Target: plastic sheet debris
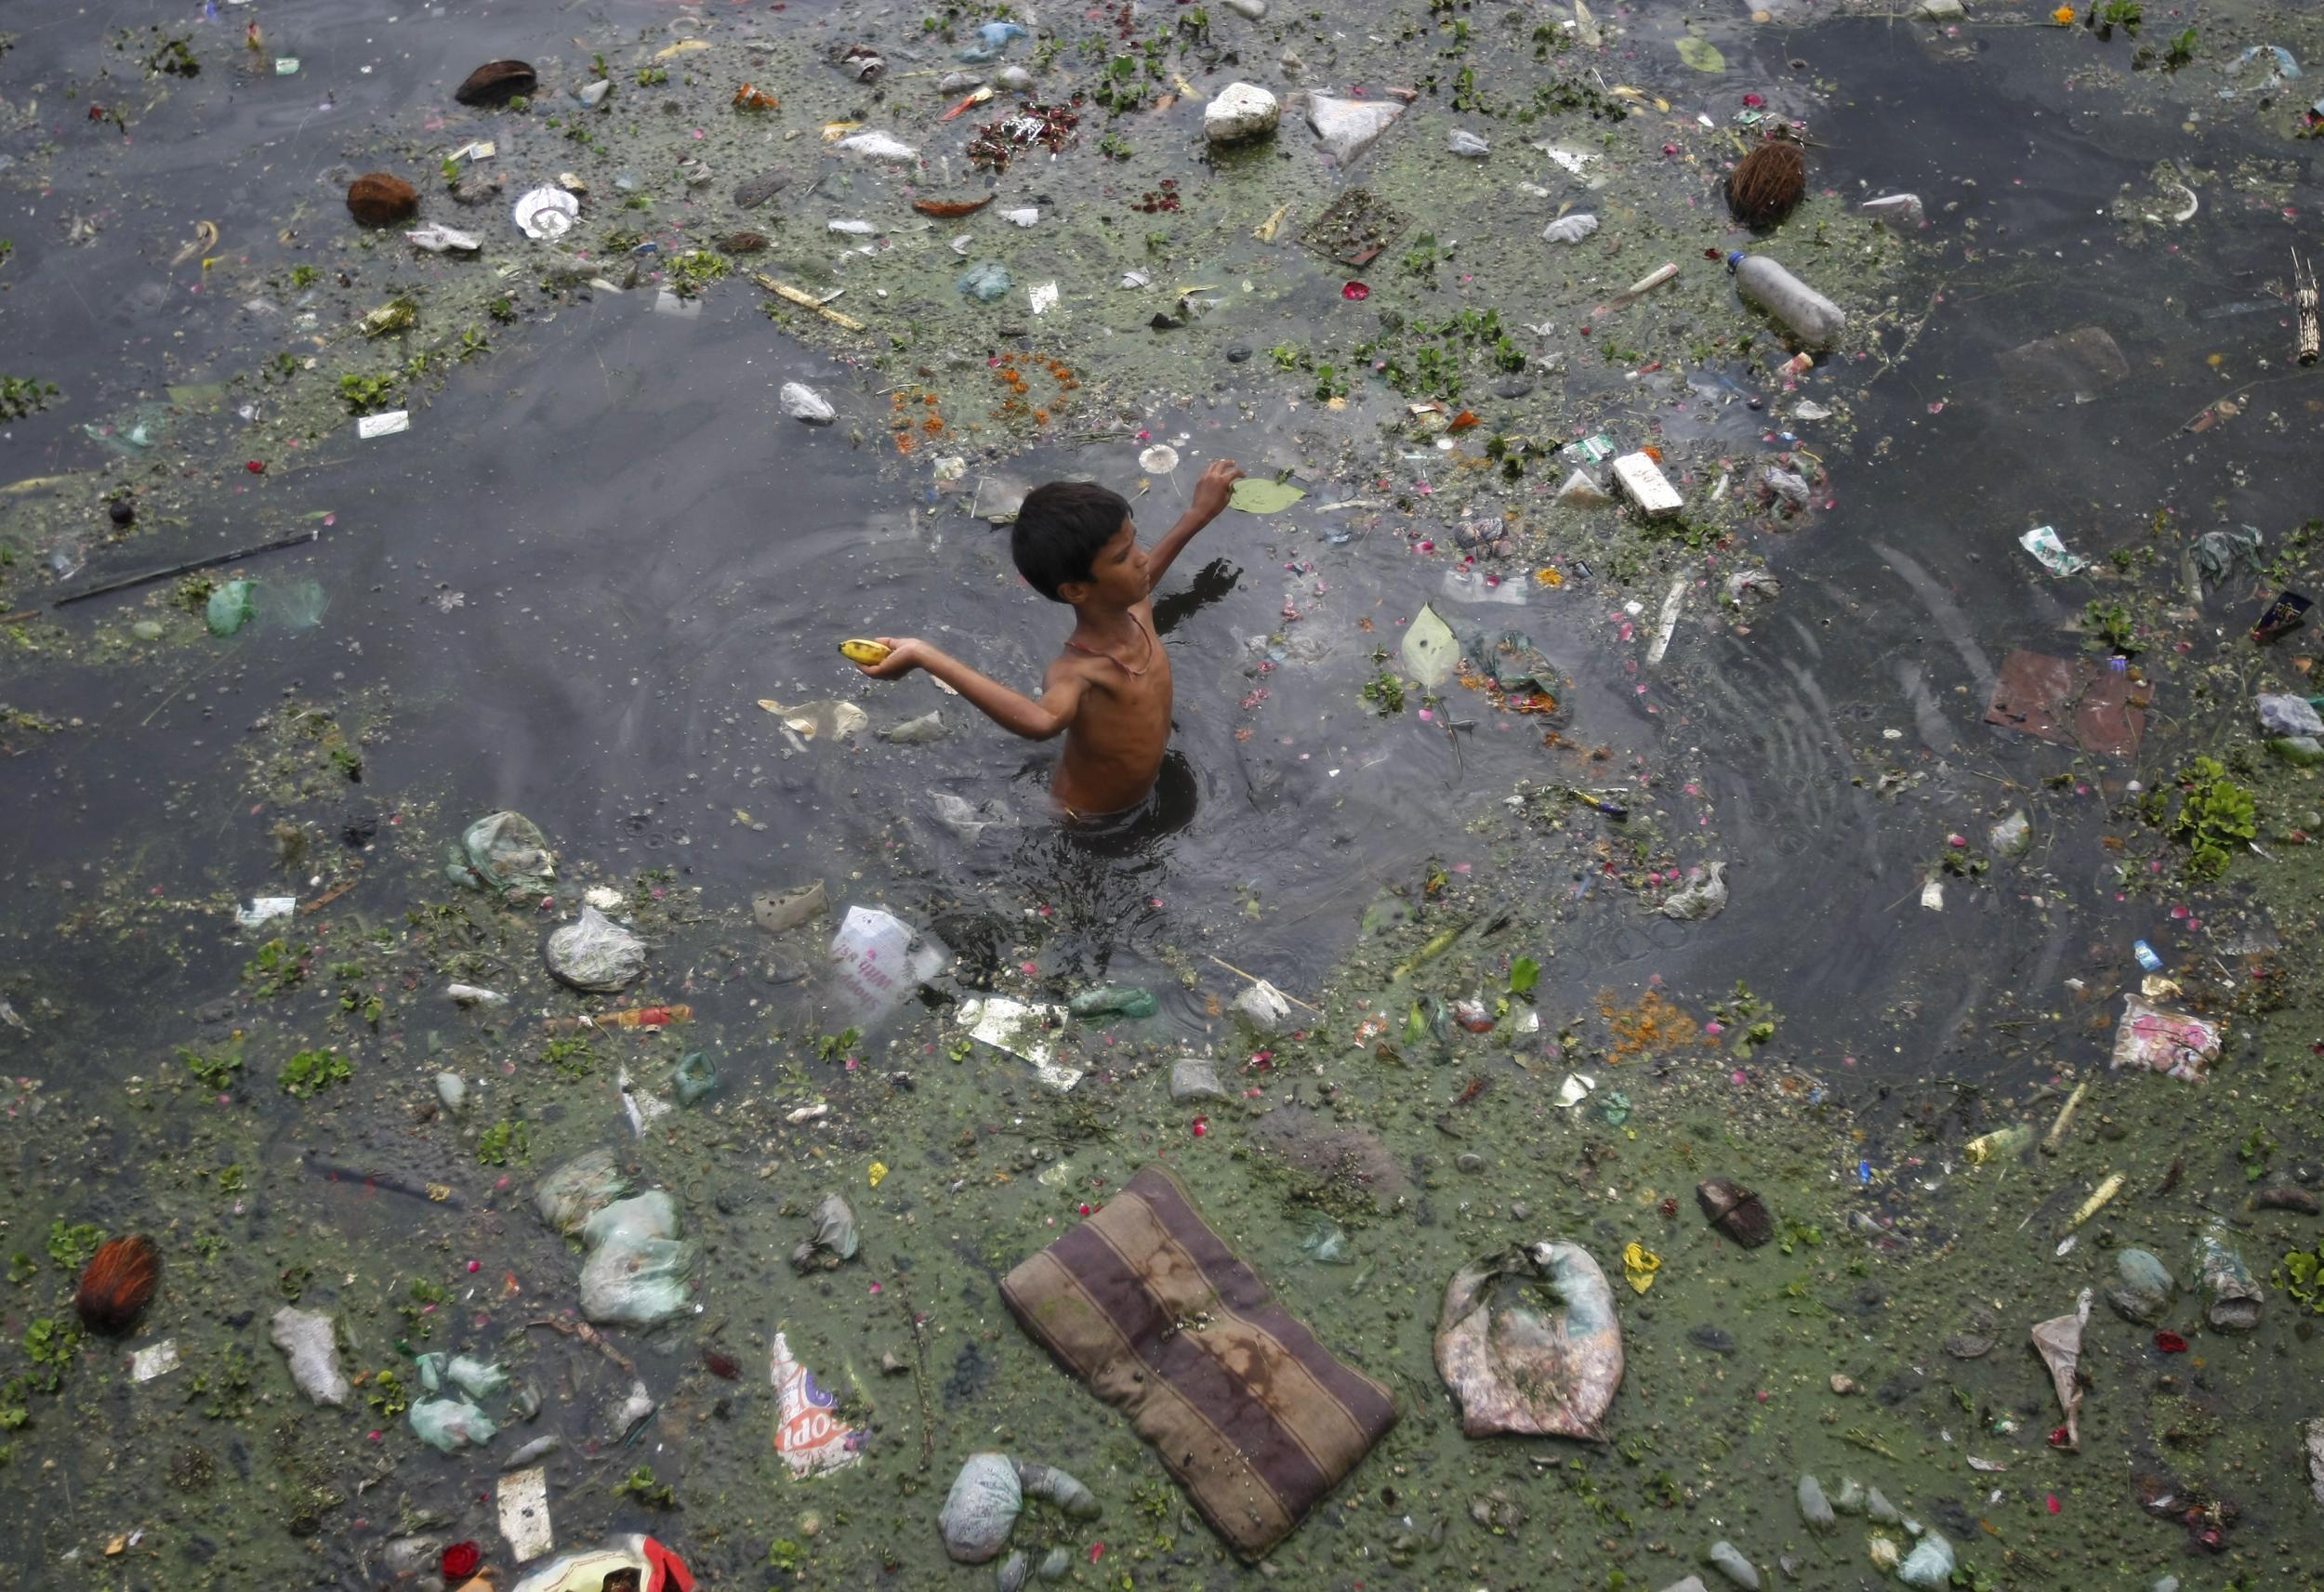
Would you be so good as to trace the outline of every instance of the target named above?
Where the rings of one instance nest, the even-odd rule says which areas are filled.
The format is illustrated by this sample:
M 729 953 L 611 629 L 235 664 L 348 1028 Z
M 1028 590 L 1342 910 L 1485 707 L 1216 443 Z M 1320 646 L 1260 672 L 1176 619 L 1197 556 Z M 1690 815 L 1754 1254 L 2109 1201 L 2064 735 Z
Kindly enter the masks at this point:
M 1796 509 L 1808 507 L 1812 498 L 1812 491 L 1805 480 L 1798 474 L 1772 466 L 1763 468 L 1761 480 L 1778 498 Z
M 629 1192 L 630 1181 L 617 1167 L 614 1149 L 601 1147 L 575 1157 L 545 1177 L 535 1195 L 535 1210 L 545 1224 L 567 1237 L 578 1232 L 590 1216 Z
M 1030 1004 L 995 995 L 963 1001 L 956 1010 L 955 1020 L 971 1040 L 1030 1064 L 1042 1085 L 1061 1092 L 1071 1090 L 1083 1075 L 1081 1071 L 1053 1061 L 1054 1046 L 1048 1035 L 1062 1028 L 1068 1012 L 1063 1007 Z
M 1762 1582 L 1758 1572 L 1746 1556 L 1730 1542 L 1723 1539 L 1711 1544 L 1705 1555 L 1706 1561 L 1718 1571 L 1727 1583 L 1744 1592 L 1760 1592 Z
M 828 910 L 828 895 L 823 881 L 818 880 L 811 885 L 788 890 L 759 892 L 752 897 L 753 919 L 760 928 L 771 933 L 778 933 L 821 915 Z
M 2127 1321 L 2150 1325 L 2159 1321 L 2172 1303 L 2175 1291 L 2175 1282 L 2161 1259 L 2143 1248 L 2119 1249 L 2115 1256 L 2116 1276 L 2105 1292 L 2109 1305 Z
M 955 286 L 961 293 L 980 302 L 994 302 L 1006 296 L 1012 286 L 1012 279 L 1005 267 L 995 261 L 984 261 L 972 266 L 957 279 Z
M 608 1588 L 628 1587 L 637 1592 L 694 1592 L 696 1581 L 681 1559 L 651 1536 L 632 1534 L 613 1539 L 606 1546 L 563 1556 L 515 1584 L 509 1592 L 604 1592 Z
M 853 703 L 838 699 L 820 699 L 794 705 L 785 705 L 772 699 L 760 699 L 757 704 L 763 710 L 777 717 L 786 730 L 803 741 L 843 742 L 857 735 L 868 723 L 868 715 Z
M 2054 395 L 2076 391 L 2090 391 L 2117 382 L 2129 375 L 2130 364 L 2112 336 L 2101 327 L 2088 326 L 2024 344 L 1995 356 L 2004 379 L 2030 395 Z
M 2128 1068 L 2156 1072 L 2191 1083 L 2201 1083 L 2219 1054 L 2224 1032 L 2217 1024 L 2185 1011 L 2154 1004 L 2137 994 L 2125 994 L 2123 1014 L 2118 1024 L 2111 1060 L 2114 1071 Z
M 1001 20 L 984 23 L 978 29 L 976 43 L 957 52 L 957 59 L 973 65 L 987 64 L 1000 57 L 1014 41 L 1031 36 L 1026 28 L 1013 21 Z
M 891 744 L 908 745 L 928 744 L 943 739 L 949 733 L 949 728 L 943 719 L 940 710 L 932 710 L 928 713 L 877 731 L 877 738 Z
M 1987 833 L 1988 845 L 1996 854 L 2006 857 L 2023 856 L 2031 847 L 2030 819 L 2021 808 L 1990 826 Z
M 1055 308 L 1060 299 L 1060 289 L 1054 281 L 1030 286 L 1027 291 L 1029 307 L 1033 315 L 1041 315 Z
M 496 1485 L 496 1506 L 499 1528 L 517 1563 L 527 1563 L 554 1549 L 554 1534 L 548 1501 L 546 1469 L 537 1466 L 501 1475 Z
M 482 240 L 473 234 L 436 223 L 430 223 L 405 233 L 406 239 L 416 246 L 427 252 L 441 254 L 452 252 L 473 253 L 482 250 Z
M 1553 1101 L 1560 1109 L 1571 1110 L 1578 1106 L 1596 1087 L 1593 1078 L 1585 1074 L 1568 1073 L 1562 1083 Z
M 419 1440 L 447 1455 L 471 1446 L 480 1447 L 489 1443 L 497 1432 L 497 1427 L 484 1413 L 465 1398 L 444 1398 L 413 1401 L 407 1412 L 407 1424 Z
M 1235 1009 L 1255 1026 L 1266 1033 L 1279 1033 L 1292 1021 L 1290 1004 L 1282 992 L 1266 980 L 1252 980 L 1237 996 L 1234 1004 Z
M 2031 1330 L 2031 1342 L 2051 1374 L 2053 1388 L 2064 1414 L 2063 1441 L 2053 1441 L 2053 1445 L 2070 1452 L 2079 1450 L 2079 1415 L 2083 1395 L 2077 1374 L 2083 1335 L 2093 1302 L 2093 1290 L 2086 1288 L 2080 1293 L 2076 1312 L 2038 1322 Z
M 2260 572 L 2263 534 L 2257 528 L 2243 525 L 2234 528 L 2223 528 L 2207 532 L 2197 538 L 2191 556 L 2202 581 L 2213 586 L 2222 584 L 2238 569 L 2256 574 Z
M 2089 567 L 2089 560 L 2070 551 L 2053 526 L 2041 526 L 2027 531 L 2019 537 L 2020 545 L 2053 575 L 2062 577 L 2078 573 Z
M 407 432 L 410 428 L 410 415 L 408 410 L 394 410 L 363 415 L 358 418 L 356 425 L 359 439 L 369 440 Z
M 940 1528 L 948 1556 L 957 1563 L 984 1563 L 997 1557 L 1007 1544 L 1023 1503 L 1015 1465 L 997 1452 L 970 1454 L 956 1476 L 940 1511 Z
M 516 203 L 512 214 L 516 226 L 534 241 L 549 241 L 561 237 L 571 230 L 578 218 L 579 200 L 575 194 L 553 185 L 546 185 L 527 191 Z
M 880 230 L 874 222 L 858 218 L 833 218 L 826 221 L 826 231 L 850 236 L 867 237 L 876 235 Z
M 1247 1560 L 1263 1557 L 1353 1470 L 1397 1417 L 1389 1390 L 1333 1355 L 1272 1297 L 1263 1283 L 1203 1219 L 1180 1182 L 1158 1165 L 1141 1170 L 1092 1216 L 1013 1269 L 1001 1283 L 1003 1298 L 1021 1327 L 1097 1397 L 1122 1411 L 1214 1529 Z M 1077 1496 L 1025 1467 L 1018 1470 L 1022 1486 L 1075 1512 Z M 1185 1353 L 1192 1334 L 1181 1325 L 1199 1321 L 1200 1352 Z
M 579 918 L 550 932 L 544 943 L 544 960 L 549 971 L 561 981 L 576 989 L 593 993 L 614 993 L 635 982 L 644 972 L 647 947 L 641 939 L 592 906 L 585 905 Z
M 693 1260 L 693 1245 L 678 1237 L 679 1222 L 675 1202 L 666 1191 L 657 1190 L 604 1205 L 581 1223 L 581 1237 L 587 1253 L 580 1277 L 580 1299 L 584 1318 L 594 1323 L 644 1327 L 657 1324 L 682 1311 L 688 1303 L 687 1282 Z
M 1473 1438 L 1506 1433 L 1563 1436 L 1597 1441 L 1623 1372 L 1623 1352 L 1610 1289 L 1595 1259 L 1577 1244 L 1546 1240 L 1462 1267 L 1448 1285 L 1435 1336 L 1435 1360 L 1441 1375 L 1461 1408 L 1463 1433 Z
M 2122 757 L 2135 757 L 2143 741 L 2152 687 L 2088 659 L 2067 659 L 2016 650 L 2005 656 L 1984 720 L 2094 754 Z
M 1934 1530 L 1927 1533 L 1897 1569 L 1897 1576 L 1905 1585 L 1920 1588 L 1943 1588 L 1950 1585 L 1956 1568 L 1955 1555 L 1948 1539 Z
M 1318 138 L 1339 164 L 1345 167 L 1362 157 L 1406 108 L 1400 102 L 1384 100 L 1357 100 L 1320 94 L 1310 97 L 1306 119 Z
M 2225 1332 L 2248 1332 L 2257 1327 L 2265 1294 L 2231 1242 L 2232 1230 L 2216 1216 L 2208 1221 L 2196 1240 L 2195 1269 L 2203 1301 L 2205 1321 L 2214 1329 Z
M 140 1383 L 152 1381 L 178 1368 L 181 1362 L 176 1339 L 165 1339 L 156 1344 L 133 1351 L 131 1358 L 131 1375 L 134 1381 Z
M 813 1230 L 794 1248 L 789 1258 L 794 1269 L 801 1272 L 835 1269 L 856 1255 L 860 1244 L 857 1217 L 844 1197 L 835 1191 L 825 1191 L 812 1211 Z
M 838 1401 L 793 1354 L 784 1331 L 774 1333 L 770 1360 L 771 1379 L 778 1401 L 778 1422 L 774 1441 L 775 1450 L 795 1477 L 803 1478 L 852 1465 L 859 1460 L 865 1435 L 839 1422 L 835 1415 Z
M 930 798 L 937 819 L 944 827 L 971 844 L 980 843 L 988 830 L 1008 832 L 1022 827 L 1018 816 L 997 798 L 989 798 L 980 803 L 973 803 L 952 793 L 932 792 Z
M 1484 159 L 1489 154 L 1489 141 L 1462 128 L 1453 128 L 1447 134 L 1447 146 L 1450 153 L 1464 158 Z
M 249 906 L 237 909 L 236 921 L 241 928 L 252 928 L 272 921 L 289 917 L 295 913 L 297 903 L 296 897 L 281 896 L 254 897 Z
M 1658 614 L 1654 637 L 1647 652 L 1646 661 L 1649 665 L 1660 664 L 1666 655 L 1683 608 L 1689 577 L 1682 575 L 1675 578 L 1667 592 Z
M 2270 736 L 2324 736 L 2324 717 L 2304 697 L 2279 693 L 2259 693 L 2254 700 L 2255 714 L 2263 732 Z
M 1918 195 L 1909 192 L 1880 196 L 1862 202 L 1858 207 L 1859 211 L 1895 228 L 1921 226 L 1925 217 L 1923 204 Z
M 828 425 L 836 419 L 837 411 L 819 392 L 802 383 L 789 382 L 783 385 L 778 394 L 786 415 L 811 425 Z
M 1459 658 L 1459 645 L 1449 626 L 1428 605 L 1423 606 L 1404 633 L 1400 645 L 1400 657 L 1406 670 L 1423 686 L 1433 689 L 1451 679 Z
M 873 130 L 850 135 L 838 140 L 836 147 L 844 152 L 873 160 L 893 163 L 910 162 L 918 159 L 918 151 L 884 132 Z
M 1597 480 L 1582 470 L 1576 468 L 1558 491 L 1555 500 L 1560 505 L 1569 507 L 1596 507 L 1611 503 L 1613 498 Z
M 1586 212 L 1578 212 L 1556 218 L 1546 226 L 1541 234 L 1542 241 L 1555 243 L 1571 244 L 1579 243 L 1599 230 L 1600 223 L 1596 215 Z
M 1725 863 L 1714 860 L 1701 869 L 1693 882 L 1666 898 L 1657 909 L 1664 916 L 1682 921 L 1701 921 L 1716 915 L 1728 902 L 1728 889 L 1723 877 Z
M 205 608 L 205 624 L 212 635 L 221 638 L 233 636 L 254 617 L 257 610 L 255 581 L 237 579 L 221 584 L 211 592 Z
M 285 1354 L 295 1385 L 315 1404 L 345 1408 L 353 1389 L 340 1366 L 335 1319 L 326 1313 L 305 1311 L 285 1305 L 275 1313 L 270 1324 L 270 1339 Z
M 850 906 L 828 949 L 833 969 L 833 995 L 855 1027 L 866 1031 L 887 1016 L 918 985 L 943 970 L 951 961 L 950 950 L 932 937 L 921 935 L 884 910 L 860 906 Z
M 1186 1057 L 1176 1059 L 1172 1064 L 1169 1091 L 1173 1102 L 1182 1104 L 1202 1099 L 1225 1099 L 1229 1096 L 1219 1076 L 1215 1063 L 1208 1058 Z

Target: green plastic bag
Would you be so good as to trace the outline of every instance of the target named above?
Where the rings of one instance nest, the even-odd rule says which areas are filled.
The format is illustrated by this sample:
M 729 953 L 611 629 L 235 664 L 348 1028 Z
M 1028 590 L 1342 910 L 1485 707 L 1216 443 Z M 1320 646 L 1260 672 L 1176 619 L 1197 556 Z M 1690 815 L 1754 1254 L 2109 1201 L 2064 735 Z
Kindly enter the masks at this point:
M 232 636 L 254 617 L 256 612 L 254 582 L 237 579 L 214 588 L 208 599 L 205 612 L 205 620 L 211 634 L 222 638 Z

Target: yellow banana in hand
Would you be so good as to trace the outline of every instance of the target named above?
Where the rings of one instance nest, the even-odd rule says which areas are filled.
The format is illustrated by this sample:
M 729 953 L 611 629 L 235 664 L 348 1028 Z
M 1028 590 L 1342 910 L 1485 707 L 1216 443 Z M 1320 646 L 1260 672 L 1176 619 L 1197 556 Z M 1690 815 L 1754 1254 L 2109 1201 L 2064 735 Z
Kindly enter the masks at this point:
M 861 665 L 876 665 L 887 658 L 892 651 L 889 646 L 875 640 L 856 638 L 841 641 L 838 648 L 843 656 L 852 662 Z

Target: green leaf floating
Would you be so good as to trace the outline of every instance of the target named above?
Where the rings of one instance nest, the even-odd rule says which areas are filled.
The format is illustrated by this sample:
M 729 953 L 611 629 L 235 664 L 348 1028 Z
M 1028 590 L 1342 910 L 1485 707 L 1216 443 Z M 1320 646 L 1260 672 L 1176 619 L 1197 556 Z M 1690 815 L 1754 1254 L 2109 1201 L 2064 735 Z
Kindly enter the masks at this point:
M 1274 480 L 1247 476 L 1235 481 L 1231 490 L 1229 506 L 1243 512 L 1259 515 L 1281 512 L 1307 495 L 1303 489 Z
M 1434 688 L 1451 678 L 1459 661 L 1459 645 L 1449 627 L 1429 606 L 1423 606 L 1401 638 L 1401 657 L 1407 670 L 1426 688 Z
M 1725 63 L 1723 54 L 1708 41 L 1697 36 L 1689 35 L 1680 39 L 1676 46 L 1677 52 L 1685 64 L 1697 71 L 1712 73 L 1724 72 Z

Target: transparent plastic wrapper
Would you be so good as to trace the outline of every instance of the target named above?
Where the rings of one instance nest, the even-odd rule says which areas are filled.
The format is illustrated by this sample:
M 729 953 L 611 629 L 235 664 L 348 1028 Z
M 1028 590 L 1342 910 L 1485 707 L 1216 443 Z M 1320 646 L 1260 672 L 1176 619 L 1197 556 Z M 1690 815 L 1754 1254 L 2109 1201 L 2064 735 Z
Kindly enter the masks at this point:
M 1473 1438 L 1506 1433 L 1566 1436 L 1594 1441 L 1604 1437 L 1604 1421 L 1622 1375 L 1624 1358 L 1611 1291 L 1595 1259 L 1577 1244 L 1542 1241 L 1461 1268 L 1448 1286 L 1435 1338 L 1435 1357 L 1440 1374 L 1461 1407 L 1463 1432 Z
M 2204 1319 L 2214 1329 L 2225 1332 L 2249 1332 L 2257 1326 L 2265 1296 L 2238 1252 L 2229 1243 L 2230 1230 L 2214 1218 L 2197 1238 L 2196 1269 L 2204 1306 Z
M 450 872 L 455 880 L 505 892 L 529 890 L 554 877 L 554 859 L 540 830 L 522 814 L 504 809 L 473 822 L 464 832 Z
M 407 1411 L 411 1429 L 421 1441 L 447 1454 L 470 1446 L 483 1446 L 496 1435 L 497 1427 L 479 1409 L 464 1398 L 444 1398 L 414 1402 Z
M 351 1386 L 340 1366 L 334 1319 L 326 1313 L 304 1311 L 286 1306 L 276 1311 L 270 1327 L 271 1339 L 287 1357 L 291 1375 L 299 1390 L 316 1404 L 346 1407 L 352 1392 Z
M 825 1193 L 812 1214 L 816 1227 L 793 1251 L 790 1257 L 793 1268 L 802 1272 L 834 1269 L 857 1254 L 860 1243 L 857 1218 L 845 1199 L 836 1192 Z
M 232 636 L 256 615 L 256 582 L 237 579 L 218 585 L 210 594 L 205 611 L 205 624 L 213 635 L 222 638 Z
M 544 959 L 550 972 L 562 981 L 582 991 L 609 993 L 627 988 L 643 974 L 646 956 L 644 941 L 590 906 L 585 906 L 580 918 L 551 932 L 544 944 Z
M 604 1206 L 584 1221 L 580 1233 L 588 1253 L 579 1280 L 583 1316 L 594 1323 L 647 1327 L 667 1320 L 686 1309 L 693 1245 L 678 1238 L 679 1220 L 671 1195 L 657 1190 Z
M 587 1151 L 548 1175 L 535 1193 L 535 1207 L 543 1221 L 561 1234 L 575 1234 L 592 1215 L 630 1192 L 631 1184 L 615 1164 L 615 1152 L 609 1147 Z
M 856 1029 L 867 1031 L 892 1012 L 918 985 L 940 972 L 952 960 L 949 949 L 931 937 L 920 934 L 883 909 L 851 905 L 829 948 L 834 998 Z
M 1701 877 L 1666 898 L 1657 910 L 1664 915 L 1679 921 L 1697 921 L 1715 916 L 1728 902 L 1728 888 L 1723 878 L 1725 863 L 1715 860 L 1705 866 Z

